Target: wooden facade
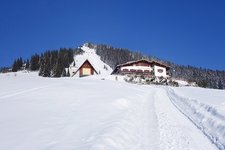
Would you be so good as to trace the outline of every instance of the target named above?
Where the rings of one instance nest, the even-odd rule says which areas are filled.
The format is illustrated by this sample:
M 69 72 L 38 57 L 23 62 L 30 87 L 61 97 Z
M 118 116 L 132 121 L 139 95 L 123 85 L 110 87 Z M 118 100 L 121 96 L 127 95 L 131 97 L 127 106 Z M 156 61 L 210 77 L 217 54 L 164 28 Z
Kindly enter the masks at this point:
M 94 75 L 94 73 L 98 74 L 96 70 L 95 69 L 87 59 L 79 68 L 75 73 L 75 74 L 79 72 L 79 76 L 81 77 L 85 76 Z
M 153 64 L 149 61 L 145 60 L 141 60 L 137 61 L 133 61 L 123 64 L 117 66 L 122 66 L 120 67 L 125 66 L 144 66 L 151 67 L 152 65 Z

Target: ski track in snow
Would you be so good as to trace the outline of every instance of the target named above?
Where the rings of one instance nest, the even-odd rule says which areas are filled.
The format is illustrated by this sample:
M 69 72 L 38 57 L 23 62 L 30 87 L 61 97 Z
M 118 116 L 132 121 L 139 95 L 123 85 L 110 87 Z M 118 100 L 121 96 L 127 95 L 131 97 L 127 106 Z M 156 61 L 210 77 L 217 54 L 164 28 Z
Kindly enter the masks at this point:
M 9 94 L 4 95 L 0 95 L 0 101 L 5 99 L 8 98 L 20 95 L 25 94 L 32 92 L 36 92 L 36 91 L 49 88 L 53 86 L 57 86 L 59 84 L 54 84 L 56 85 L 50 85 L 52 86 L 47 85 L 39 87 L 26 89 L 24 90 L 19 90 L 16 92 Z
M 72 149 L 81 150 L 155 150 L 212 150 L 217 149 L 191 121 L 190 121 L 173 105 L 168 97 L 166 89 L 158 86 L 144 86 L 105 80 L 75 79 L 62 79 L 54 80 L 38 78 L 29 78 L 17 81 L 17 85 L 27 80 L 33 83 L 33 88 L 29 84 L 29 89 L 18 91 L 11 94 L 0 96 L 1 103 L 0 108 L 0 149 L 15 150 L 51 150 L 59 150 L 63 149 L 68 150 Z M 23 89 L 26 89 L 25 85 L 21 84 Z M 10 92 L 11 85 L 7 87 Z
M 223 111 L 219 112 L 215 107 L 214 109 L 215 106 L 202 103 L 194 99 L 186 98 L 187 97 L 182 97 L 176 94 L 173 89 L 169 88 L 167 88 L 167 92 L 169 97 L 171 101 L 178 110 L 183 114 L 200 130 L 218 147 L 218 149 L 222 150 L 225 148 L 224 145 L 224 136 L 225 138 L 224 129 L 224 119 L 225 119 Z
M 171 102 L 167 95 L 167 91 L 166 90 L 162 88 L 158 88 L 158 89 L 155 96 L 155 104 L 158 117 L 158 121 L 160 134 L 160 149 L 165 150 L 181 150 L 179 149 L 186 150 L 212 150 L 217 149 L 202 133 L 195 125 L 178 110 L 176 108 Z
M 20 91 L 10 94 L 0 96 L 0 100 L 11 97 L 19 95 L 24 94 L 35 91 L 43 89 L 49 87 L 47 86 L 42 86 L 44 87 L 40 87 L 28 89 Z

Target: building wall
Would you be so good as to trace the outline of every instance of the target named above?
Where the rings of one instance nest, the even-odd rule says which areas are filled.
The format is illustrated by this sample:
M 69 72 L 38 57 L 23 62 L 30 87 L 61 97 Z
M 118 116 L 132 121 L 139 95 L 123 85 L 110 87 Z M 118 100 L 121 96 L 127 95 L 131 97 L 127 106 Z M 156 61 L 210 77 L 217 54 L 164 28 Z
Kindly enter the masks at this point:
M 112 74 L 116 74 L 127 75 L 131 74 L 142 75 L 146 76 L 146 77 L 150 76 L 154 76 L 161 77 L 159 76 L 168 77 L 167 72 L 166 66 L 153 62 L 143 61 L 139 61 L 137 62 L 128 63 L 122 66 L 118 66 L 114 71 Z
M 167 77 L 166 68 L 164 67 L 159 66 L 155 65 L 153 66 L 154 70 L 154 75 L 160 77 L 160 76 Z
M 142 61 L 140 62 L 138 62 L 133 65 L 138 66 L 144 66 L 149 67 L 151 65 L 149 63 Z
M 94 69 L 93 71 L 92 67 L 90 67 L 86 65 L 86 66 L 81 67 L 79 71 L 81 77 L 82 76 L 93 75 L 94 73 Z M 88 74 L 88 69 L 90 71 Z
M 121 67 L 121 70 L 127 69 L 130 70 L 132 69 L 137 70 L 143 70 L 141 71 L 147 70 L 151 71 L 154 69 L 152 67 L 142 66 L 123 66 L 125 67 Z
M 125 70 L 124 69 L 131 71 L 129 70 L 139 70 L 146 71 L 144 70 L 152 71 L 153 69 L 151 66 L 151 64 L 145 61 L 138 61 L 140 62 L 131 63 L 133 64 L 128 64 L 124 66 L 121 67 L 121 70 Z

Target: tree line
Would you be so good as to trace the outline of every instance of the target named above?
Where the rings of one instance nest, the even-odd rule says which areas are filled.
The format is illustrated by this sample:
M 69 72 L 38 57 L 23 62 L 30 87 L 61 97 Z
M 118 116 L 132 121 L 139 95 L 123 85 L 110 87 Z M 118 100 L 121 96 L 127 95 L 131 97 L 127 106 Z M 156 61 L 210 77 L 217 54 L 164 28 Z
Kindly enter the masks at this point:
M 12 67 L 12 72 L 16 72 L 20 70 L 26 70 L 35 71 L 39 71 L 39 76 L 48 77 L 56 77 L 67 76 L 69 75 L 68 72 L 65 72 L 65 68 L 68 68 L 71 63 L 72 63 L 74 59 L 73 59 L 75 52 L 75 51 L 79 51 L 78 49 L 66 48 L 62 48 L 59 50 L 48 50 L 43 53 L 39 54 L 36 54 L 32 55 L 30 59 L 24 60 L 21 57 L 15 60 L 14 61 Z

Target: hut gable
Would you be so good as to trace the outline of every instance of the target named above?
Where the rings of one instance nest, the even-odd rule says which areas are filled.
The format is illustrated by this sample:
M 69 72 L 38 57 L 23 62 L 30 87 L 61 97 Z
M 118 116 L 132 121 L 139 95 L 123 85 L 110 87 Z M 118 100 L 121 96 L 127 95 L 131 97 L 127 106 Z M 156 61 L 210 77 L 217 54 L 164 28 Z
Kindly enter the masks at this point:
M 80 67 L 85 63 L 85 67 L 87 64 L 86 65 L 85 61 L 88 60 L 89 64 L 91 67 L 92 72 L 94 72 L 94 74 L 103 75 L 107 75 L 111 74 L 112 70 L 112 68 L 108 65 L 102 61 L 100 56 L 96 54 L 96 49 L 94 48 L 90 48 L 85 44 L 81 47 L 82 53 L 80 54 L 76 54 L 74 57 L 74 61 L 69 67 L 69 71 L 71 76 L 74 77 L 79 77 L 80 72 L 78 72 L 82 69 Z M 83 69 L 84 73 L 86 73 L 90 71 L 87 69 Z M 82 73 L 81 74 L 82 76 Z
M 80 78 L 81 77 L 86 76 L 97 74 L 98 74 L 98 73 L 91 63 L 90 63 L 88 59 L 84 61 L 80 66 L 80 68 L 79 66 L 77 70 L 74 74 L 74 75 L 79 73 Z

